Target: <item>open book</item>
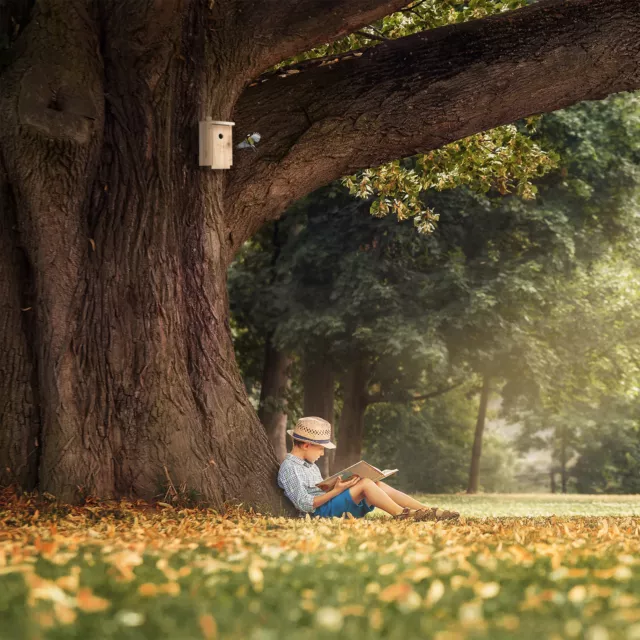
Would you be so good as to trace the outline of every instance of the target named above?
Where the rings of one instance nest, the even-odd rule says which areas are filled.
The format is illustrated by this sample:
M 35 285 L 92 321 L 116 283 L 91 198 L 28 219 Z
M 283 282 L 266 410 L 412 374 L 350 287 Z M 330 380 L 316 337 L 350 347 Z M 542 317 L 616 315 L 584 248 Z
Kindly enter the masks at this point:
M 325 491 L 329 491 L 335 484 L 339 477 L 344 481 L 356 475 L 362 478 L 368 478 L 376 482 L 397 473 L 398 469 L 388 470 L 381 470 L 362 460 L 341 471 L 328 477 L 315 485 Z

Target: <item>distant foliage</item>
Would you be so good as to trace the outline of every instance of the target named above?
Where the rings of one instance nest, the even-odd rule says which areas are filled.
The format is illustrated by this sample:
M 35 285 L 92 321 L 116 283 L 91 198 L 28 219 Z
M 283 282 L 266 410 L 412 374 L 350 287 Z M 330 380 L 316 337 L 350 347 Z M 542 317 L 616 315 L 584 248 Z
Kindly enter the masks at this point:
M 467 482 L 472 436 L 469 425 L 474 423 L 475 403 L 469 400 L 463 392 L 454 392 L 428 402 L 414 403 L 410 406 L 387 404 L 370 407 L 366 417 L 365 458 L 381 468 L 399 468 L 400 472 L 394 479 L 393 484 L 406 491 L 436 493 L 453 493 L 464 490 Z
M 517 491 L 519 487 L 517 476 L 518 469 L 517 454 L 511 443 L 500 435 L 489 433 L 483 439 L 483 445 L 480 469 L 480 491 L 488 493 L 508 493 Z
M 582 424 L 582 413 L 570 405 L 573 399 L 596 401 L 604 392 L 632 388 L 640 359 L 636 328 L 640 319 L 640 291 L 631 258 L 638 254 L 640 230 L 636 204 L 640 162 L 638 97 L 626 94 L 542 117 L 536 134 L 558 155 L 559 168 L 536 180 L 537 200 L 528 201 L 514 195 L 498 197 L 467 187 L 429 190 L 421 197 L 425 206 L 440 213 L 440 220 L 433 234 L 417 234 L 410 220 L 398 223 L 393 216 L 379 219 L 366 215 L 369 203 L 350 196 L 342 186 L 334 184 L 297 203 L 279 223 L 267 226 L 245 246 L 232 267 L 229 281 L 236 345 L 247 384 L 255 389 L 260 377 L 265 335 L 278 347 L 300 356 L 311 344 L 322 343 L 333 358 L 338 379 L 355 354 L 365 354 L 370 365 L 368 393 L 382 403 L 368 408 L 366 453 L 382 465 L 403 468 L 402 487 L 418 491 L 457 491 L 465 488 L 477 397 L 476 374 L 488 370 L 504 388 L 506 407 L 517 422 L 525 415 L 536 448 L 541 442 L 535 433 L 559 422 L 564 410 L 578 411 L 571 424 Z M 485 449 L 484 490 L 503 491 L 512 484 L 510 458 L 491 440 Z M 467 397 L 452 394 L 417 405 L 411 398 L 460 379 Z M 299 371 L 294 368 L 291 406 L 300 407 L 301 389 Z M 569 440 L 571 459 L 578 455 L 574 439 Z M 557 437 L 541 444 L 557 449 Z
M 640 494 L 640 413 L 637 407 L 637 402 L 631 402 L 625 407 L 618 401 L 612 405 L 605 403 L 599 412 L 600 416 L 583 424 L 580 441 L 577 446 L 578 458 L 572 469 L 572 473 L 578 493 Z

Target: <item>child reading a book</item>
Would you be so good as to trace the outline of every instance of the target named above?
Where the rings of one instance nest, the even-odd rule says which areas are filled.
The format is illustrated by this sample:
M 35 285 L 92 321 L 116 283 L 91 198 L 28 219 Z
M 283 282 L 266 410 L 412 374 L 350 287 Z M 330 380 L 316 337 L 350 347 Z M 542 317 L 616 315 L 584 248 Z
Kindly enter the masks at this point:
M 325 449 L 334 449 L 336 445 L 330 441 L 331 427 L 329 422 L 317 417 L 304 417 L 297 421 L 294 430 L 287 430 L 294 440 L 292 450 L 281 464 L 278 476 L 278 483 L 287 497 L 299 511 L 310 514 L 315 517 L 339 517 L 349 513 L 357 518 L 363 517 L 377 506 L 397 519 L 433 520 L 446 519 L 454 519 L 460 516 L 457 512 L 428 507 L 400 491 L 393 488 L 381 481 L 376 482 L 370 478 L 361 478 L 356 475 L 344 480 L 339 477 L 331 487 L 320 488 L 317 484 L 322 484 L 323 480 L 319 469 L 315 462 L 324 455 Z

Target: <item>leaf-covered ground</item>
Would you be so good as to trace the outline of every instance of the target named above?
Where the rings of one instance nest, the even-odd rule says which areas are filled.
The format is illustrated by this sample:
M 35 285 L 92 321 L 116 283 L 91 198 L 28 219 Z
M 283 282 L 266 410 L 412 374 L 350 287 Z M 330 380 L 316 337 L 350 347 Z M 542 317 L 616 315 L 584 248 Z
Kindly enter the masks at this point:
M 468 517 L 460 523 L 397 523 L 381 517 L 362 520 L 294 520 L 186 509 L 126 503 L 96 504 L 74 509 L 6 494 L 0 500 L 0 638 L 171 639 L 235 638 L 252 640 L 338 638 L 434 638 L 444 640 L 463 638 L 535 638 L 640 639 L 640 518 L 629 516 L 584 516 L 492 517 Z M 440 506 L 460 506 L 468 515 L 505 510 L 527 510 L 527 503 L 545 511 L 544 499 L 527 496 L 476 497 L 438 496 Z M 618 513 L 639 513 L 640 497 L 628 498 L 566 498 L 551 504 L 588 513 L 607 504 Z

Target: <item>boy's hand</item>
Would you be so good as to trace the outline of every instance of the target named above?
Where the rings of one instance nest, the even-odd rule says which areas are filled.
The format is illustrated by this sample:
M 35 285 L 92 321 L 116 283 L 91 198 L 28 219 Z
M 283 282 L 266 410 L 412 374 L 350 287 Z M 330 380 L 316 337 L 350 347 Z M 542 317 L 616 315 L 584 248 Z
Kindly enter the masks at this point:
M 350 488 L 356 484 L 360 480 L 359 476 L 355 475 L 347 480 L 343 481 L 339 478 L 336 482 L 333 489 L 337 495 Z

